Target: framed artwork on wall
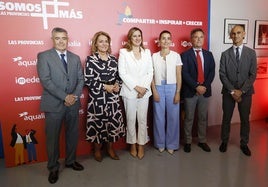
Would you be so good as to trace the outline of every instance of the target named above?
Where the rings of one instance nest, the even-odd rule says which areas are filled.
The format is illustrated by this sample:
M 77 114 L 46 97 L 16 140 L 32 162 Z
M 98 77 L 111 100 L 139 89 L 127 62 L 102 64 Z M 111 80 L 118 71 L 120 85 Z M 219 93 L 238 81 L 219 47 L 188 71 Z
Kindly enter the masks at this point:
M 243 43 L 247 43 L 248 37 L 247 38 L 248 25 L 249 21 L 246 19 L 233 19 L 225 18 L 224 21 L 224 42 L 225 44 L 229 44 L 233 43 L 231 39 L 230 38 L 230 32 L 232 28 L 236 25 L 240 25 L 244 27 L 246 33 Z
M 268 21 L 266 21 L 256 20 L 255 25 L 254 43 L 254 48 L 257 49 L 268 49 Z
M 257 79 L 264 78 L 268 78 L 268 57 L 257 57 L 257 77 L 256 77 Z

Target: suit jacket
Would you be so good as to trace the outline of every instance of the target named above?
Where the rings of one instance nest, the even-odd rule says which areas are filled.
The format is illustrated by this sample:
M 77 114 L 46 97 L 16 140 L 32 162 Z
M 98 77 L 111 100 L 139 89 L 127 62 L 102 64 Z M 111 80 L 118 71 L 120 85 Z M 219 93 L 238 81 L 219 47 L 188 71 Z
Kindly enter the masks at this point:
M 246 95 L 251 95 L 254 93 L 254 89 L 253 84 L 256 78 L 257 65 L 256 54 L 254 50 L 245 46 L 243 46 L 241 54 L 239 63 L 236 62 L 235 55 L 233 49 L 233 47 L 231 47 L 222 53 L 220 61 L 220 67 L 219 71 L 220 79 L 223 85 L 222 89 L 222 93 L 229 93 L 232 91 L 230 90 L 238 89 L 242 90 L 242 92 Z
M 41 99 L 41 110 L 47 112 L 57 112 L 61 111 L 63 107 L 65 107 L 64 103 L 65 97 L 69 94 L 73 94 L 78 96 L 78 101 L 73 105 L 69 107 L 74 110 L 79 109 L 81 104 L 79 98 L 82 92 L 83 87 L 84 83 L 84 79 L 83 72 L 81 64 L 80 57 L 73 53 L 67 50 L 67 58 L 68 74 L 66 71 L 56 50 L 54 48 L 49 50 L 39 53 L 37 59 L 37 67 L 38 73 L 41 83 L 43 87 L 43 93 Z
M 134 54 L 132 51 L 128 52 L 127 50 L 123 48 L 124 49 L 120 49 L 118 64 L 119 75 L 123 82 L 122 87 L 120 93 L 120 95 L 125 97 L 128 98 L 137 98 L 137 91 L 134 89 L 136 85 L 141 86 L 147 88 L 147 92 L 144 96 L 144 98 L 148 98 L 152 93 L 151 92 L 151 84 L 153 76 L 153 69 L 152 62 L 151 53 L 149 49 L 141 50 L 141 59 L 139 62 L 135 59 Z
M 197 81 L 198 75 L 198 70 L 196 56 L 194 51 L 193 48 L 191 48 L 181 54 L 182 64 L 183 62 L 182 71 L 182 76 L 183 80 L 182 85 L 182 93 L 184 98 L 189 98 L 193 97 L 196 93 L 196 87 L 199 85 Z M 211 52 L 203 49 L 202 50 L 204 61 L 204 68 L 203 66 L 204 72 L 204 82 L 202 85 L 206 87 L 206 91 L 203 97 L 207 97 L 211 96 L 211 84 L 214 79 L 215 75 L 215 63 L 214 58 Z

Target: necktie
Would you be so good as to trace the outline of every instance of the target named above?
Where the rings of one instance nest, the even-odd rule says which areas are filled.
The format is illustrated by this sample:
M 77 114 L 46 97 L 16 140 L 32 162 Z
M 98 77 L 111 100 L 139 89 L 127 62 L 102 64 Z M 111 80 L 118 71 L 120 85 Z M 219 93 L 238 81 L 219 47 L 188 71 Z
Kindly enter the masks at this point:
M 198 83 L 202 84 L 204 81 L 204 74 L 202 66 L 202 62 L 199 52 L 202 50 L 196 50 L 196 55 L 198 70 L 198 81 L 197 79 Z
M 236 55 L 235 53 L 236 57 L 236 61 L 238 64 L 239 60 L 239 47 L 237 47 L 236 50 Z
M 66 71 L 67 72 L 68 72 L 67 67 L 67 61 L 66 63 L 64 56 L 65 58 L 65 54 L 60 54 L 62 63 L 63 63 L 64 67 Z

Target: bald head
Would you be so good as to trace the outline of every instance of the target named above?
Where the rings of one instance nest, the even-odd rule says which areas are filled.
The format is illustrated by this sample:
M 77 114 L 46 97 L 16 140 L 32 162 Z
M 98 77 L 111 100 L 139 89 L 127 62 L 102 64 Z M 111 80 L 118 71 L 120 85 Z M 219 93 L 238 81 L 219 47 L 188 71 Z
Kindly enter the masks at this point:
M 245 31 L 244 26 L 240 25 L 235 25 L 232 29 L 230 33 L 230 37 L 232 40 L 234 45 L 236 46 L 240 46 L 243 42 L 243 40 L 245 36 Z

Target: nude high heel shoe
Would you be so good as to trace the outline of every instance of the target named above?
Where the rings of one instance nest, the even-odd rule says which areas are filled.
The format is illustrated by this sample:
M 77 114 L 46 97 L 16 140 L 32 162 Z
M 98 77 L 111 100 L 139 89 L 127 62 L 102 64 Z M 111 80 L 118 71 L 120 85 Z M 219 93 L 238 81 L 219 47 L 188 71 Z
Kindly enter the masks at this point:
M 139 145 L 138 148 L 138 155 L 137 155 L 140 160 L 143 159 L 144 155 L 144 145 Z
M 137 151 L 136 144 L 131 144 L 130 147 L 130 154 L 132 157 L 136 157 L 137 155 Z

